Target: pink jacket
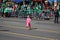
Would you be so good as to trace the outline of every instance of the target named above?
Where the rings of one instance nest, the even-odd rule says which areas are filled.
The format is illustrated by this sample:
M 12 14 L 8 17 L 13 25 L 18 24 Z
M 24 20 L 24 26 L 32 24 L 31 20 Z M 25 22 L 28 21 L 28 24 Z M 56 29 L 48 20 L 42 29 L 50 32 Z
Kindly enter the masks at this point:
M 26 21 L 26 23 L 31 23 L 31 18 L 27 18 Z

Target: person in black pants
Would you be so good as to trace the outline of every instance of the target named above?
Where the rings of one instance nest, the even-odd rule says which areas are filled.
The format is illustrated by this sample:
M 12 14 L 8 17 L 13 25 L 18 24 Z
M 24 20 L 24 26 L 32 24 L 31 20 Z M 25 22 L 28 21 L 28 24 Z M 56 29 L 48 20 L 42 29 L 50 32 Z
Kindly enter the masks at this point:
M 59 13 L 57 9 L 55 10 L 54 11 L 54 16 L 55 14 L 54 23 L 58 23 L 59 15 Z

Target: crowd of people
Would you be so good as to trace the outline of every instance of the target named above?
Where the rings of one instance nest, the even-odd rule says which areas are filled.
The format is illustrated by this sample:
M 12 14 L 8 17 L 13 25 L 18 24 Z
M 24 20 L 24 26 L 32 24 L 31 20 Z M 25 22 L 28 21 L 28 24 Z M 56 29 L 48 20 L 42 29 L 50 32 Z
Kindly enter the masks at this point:
M 21 16 L 22 17 L 27 17 L 28 14 L 30 17 L 39 18 L 37 19 L 44 18 L 48 18 L 53 16 L 54 14 L 53 13 L 54 9 L 52 8 L 55 6 L 51 5 L 50 4 L 48 1 L 40 2 L 35 2 L 31 1 L 33 2 L 27 2 L 23 4 L 21 2 L 20 4 L 16 3 L 9 3 L 5 2 L 7 3 L 2 3 L 0 7 L 0 16 L 7 17 L 16 16 L 17 17 Z M 59 9 L 58 7 L 57 9 Z

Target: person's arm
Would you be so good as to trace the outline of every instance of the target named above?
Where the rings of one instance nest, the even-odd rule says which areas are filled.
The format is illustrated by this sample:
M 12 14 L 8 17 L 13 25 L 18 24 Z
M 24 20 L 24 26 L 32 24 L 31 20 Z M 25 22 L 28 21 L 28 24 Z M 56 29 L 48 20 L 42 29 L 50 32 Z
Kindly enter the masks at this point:
M 59 17 L 59 10 L 57 10 L 58 15 Z

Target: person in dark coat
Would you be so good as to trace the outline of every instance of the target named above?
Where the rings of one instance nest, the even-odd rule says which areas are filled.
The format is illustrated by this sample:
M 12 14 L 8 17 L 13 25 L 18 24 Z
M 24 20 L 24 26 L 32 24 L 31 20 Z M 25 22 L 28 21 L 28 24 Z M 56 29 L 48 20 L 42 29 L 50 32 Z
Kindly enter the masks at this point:
M 59 13 L 57 9 L 55 11 L 54 9 L 54 14 L 55 18 L 54 19 L 54 23 L 58 23 L 59 15 Z

